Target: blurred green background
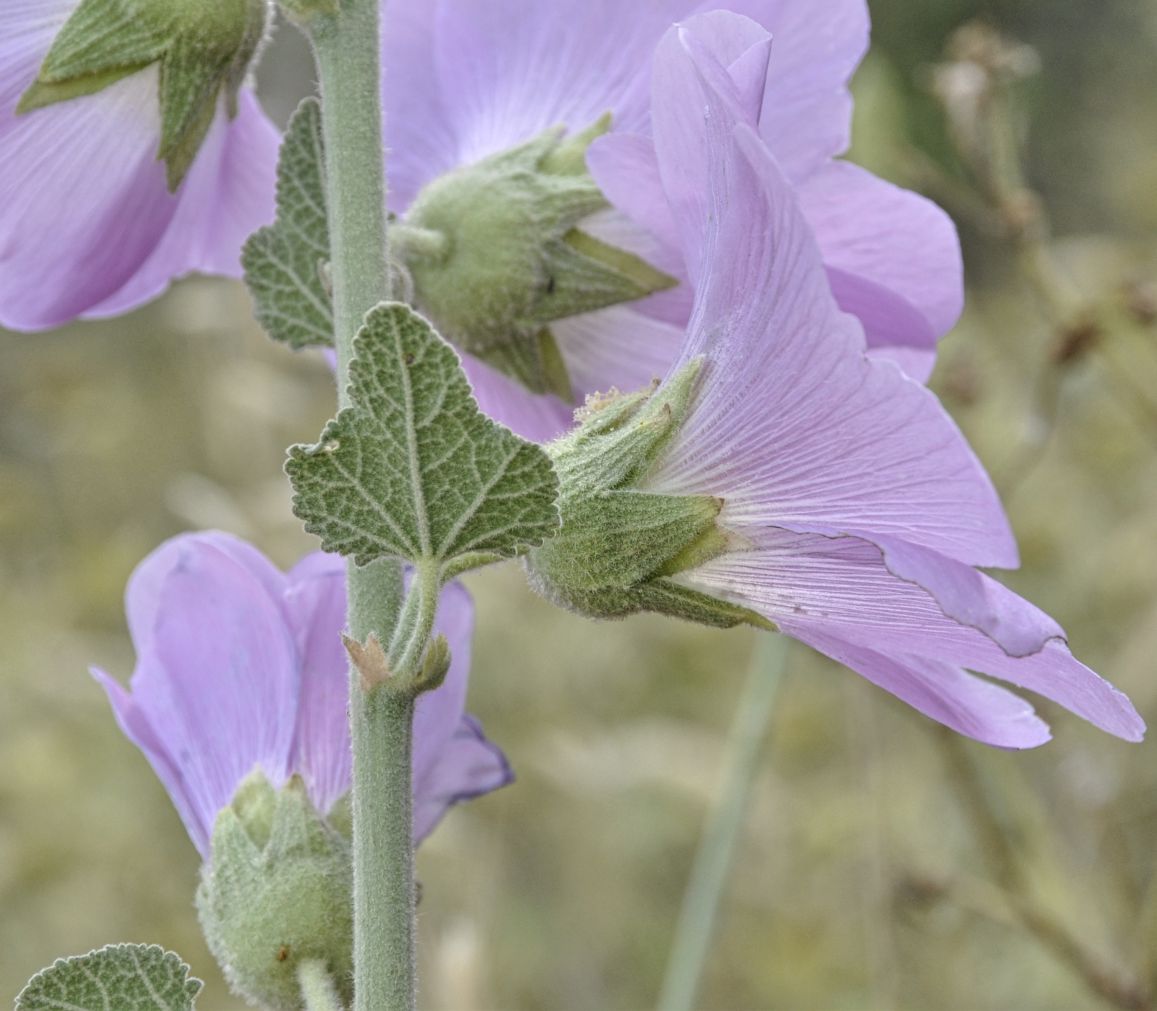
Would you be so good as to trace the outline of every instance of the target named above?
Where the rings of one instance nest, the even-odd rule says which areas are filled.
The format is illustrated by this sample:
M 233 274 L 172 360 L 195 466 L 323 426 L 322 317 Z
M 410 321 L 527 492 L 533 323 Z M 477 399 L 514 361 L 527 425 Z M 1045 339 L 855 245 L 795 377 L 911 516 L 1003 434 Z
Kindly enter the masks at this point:
M 1079 655 L 1127 691 L 1152 723 L 1157 713 L 1157 328 L 1157 9 L 1148 0 L 875 0 L 875 49 L 857 77 L 857 158 L 896 181 L 928 190 L 958 215 L 965 243 L 971 297 L 965 319 L 945 341 L 934 384 L 1005 492 L 1025 564 L 1006 581 L 1059 618 Z M 121 737 L 85 667 L 95 662 L 126 678 L 133 666 L 120 598 L 130 569 L 161 540 L 186 528 L 221 527 L 252 539 L 285 567 L 313 545 L 291 518 L 281 460 L 288 443 L 312 440 L 332 408 L 331 376 L 319 359 L 272 347 L 249 317 L 247 295 L 238 283 L 192 278 L 128 318 L 0 339 L 0 1002 L 51 959 L 119 939 L 156 942 L 181 952 L 205 980 L 204 1011 L 236 1008 L 199 936 L 192 901 L 199 861 L 161 787 L 138 752 Z M 797 647 L 771 730 L 700 1005 L 714 1009 L 1073 1009 L 1146 1004 L 1157 966 L 1157 768 L 1152 743 L 1129 747 L 1042 703 L 1057 740 L 1036 753 L 1008 754 L 949 740 L 930 723 L 849 673 Z M 696 838 L 715 785 L 752 638 L 645 618 L 596 626 L 548 607 L 510 566 L 470 577 L 479 616 L 470 706 L 517 767 L 517 785 L 452 813 L 420 853 L 424 1009 L 640 1009 L 653 1005 Z M 956 27 L 977 17 L 1032 47 L 1041 69 L 1010 88 L 994 115 L 1024 141 L 1026 184 L 1040 194 L 1054 228 L 1046 244 L 1008 225 L 1019 192 L 987 188 L 961 141 L 971 115 L 966 95 L 952 93 L 949 116 L 933 92 L 954 80 L 934 72 Z M 283 31 L 262 69 L 262 94 L 282 120 L 310 81 L 306 52 Z M 1015 67 L 1031 70 L 1032 53 L 1012 49 Z M 953 56 L 980 59 L 958 35 Z

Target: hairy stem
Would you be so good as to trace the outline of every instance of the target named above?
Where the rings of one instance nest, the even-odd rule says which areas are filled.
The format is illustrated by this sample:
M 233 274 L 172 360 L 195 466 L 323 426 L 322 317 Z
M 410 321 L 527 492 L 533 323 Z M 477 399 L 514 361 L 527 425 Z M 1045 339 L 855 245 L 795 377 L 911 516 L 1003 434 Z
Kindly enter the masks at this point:
M 342 0 L 339 14 L 315 19 L 309 26 L 319 70 L 325 146 L 339 406 L 349 405 L 348 378 L 354 337 L 367 311 L 388 296 L 384 150 L 381 126 L 379 0 Z M 353 762 L 354 951 L 356 1011 L 411 1011 L 415 1006 L 414 880 L 412 842 L 411 747 L 414 700 L 393 695 L 384 685 L 365 691 L 356 672 L 351 669 L 350 709 Z M 362 643 L 373 633 L 381 643 L 390 643 L 402 601 L 402 568 L 395 562 L 379 562 L 359 569 L 350 562 L 348 576 L 350 633 Z
M 658 1004 L 660 1011 L 693 1011 L 701 978 L 714 933 L 719 907 L 740 836 L 757 770 L 761 747 L 766 736 L 783 672 L 787 649 L 786 639 L 779 635 L 762 635 L 754 649 L 744 691 L 732 726 L 724 782 L 706 824 L 687 886 Z

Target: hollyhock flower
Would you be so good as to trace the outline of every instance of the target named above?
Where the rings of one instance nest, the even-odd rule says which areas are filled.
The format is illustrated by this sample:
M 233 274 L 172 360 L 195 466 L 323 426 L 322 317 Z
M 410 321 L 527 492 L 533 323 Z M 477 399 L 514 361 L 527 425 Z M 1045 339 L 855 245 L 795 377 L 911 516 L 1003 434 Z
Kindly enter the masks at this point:
M 563 484 L 561 535 L 529 557 L 532 579 L 557 601 L 603 617 L 654 609 L 719 625 L 747 622 L 780 630 L 845 664 L 934 719 L 981 742 L 1008 747 L 1032 747 L 1048 740 L 1049 730 L 1023 699 L 972 671 L 1042 694 L 1115 736 L 1138 741 L 1145 726 L 1126 697 L 1073 657 L 1057 622 L 972 566 L 1017 564 L 1016 546 L 994 489 L 958 430 L 932 394 L 891 363 L 867 356 L 862 326 L 834 300 L 820 251 L 789 177 L 746 115 L 744 95 L 720 50 L 708 51 L 685 29 L 667 34 L 655 59 L 654 126 L 659 169 L 696 291 L 685 347 L 660 386 L 633 396 L 610 396 L 592 401 L 578 430 L 552 446 Z
M 590 143 L 587 163 L 600 189 L 621 212 L 605 211 L 582 221 L 582 229 L 678 278 L 687 272 L 655 163 L 647 92 L 652 54 L 664 30 L 681 17 L 702 46 L 718 53 L 743 95 L 744 113 L 777 156 L 819 238 L 827 274 L 840 306 L 862 319 L 871 348 L 890 355 L 921 380 L 928 376 L 936 339 L 954 324 L 962 303 L 961 265 L 954 227 L 938 207 L 835 158 L 848 147 L 852 104 L 846 84 L 868 45 L 868 16 L 863 0 L 838 0 L 818 6 L 805 0 L 730 0 L 725 11 L 693 16 L 718 6 L 718 0 L 670 0 L 642 5 L 608 0 L 562 0 L 549 4 L 512 0 L 466 5 L 434 0 L 406 0 L 391 5 L 384 29 L 386 130 L 390 152 L 391 208 L 405 221 L 439 180 L 531 141 L 560 124 L 580 132 L 610 112 L 612 132 Z M 664 373 L 677 354 L 690 305 L 690 288 L 551 321 L 549 330 L 573 388 L 572 402 L 597 389 L 637 387 Z M 528 438 L 546 439 L 567 428 L 573 404 L 550 393 L 532 393 L 511 375 L 467 354 L 464 363 L 483 409 Z M 415 301 L 442 329 L 437 305 L 424 304 L 419 282 Z
M 246 236 L 273 217 L 278 132 L 262 112 L 250 87 L 223 87 L 196 156 L 183 172 L 179 159 L 190 154 L 199 132 L 195 126 L 173 146 L 169 168 L 182 178 L 171 192 L 166 164 L 157 159 L 163 141 L 158 62 L 153 62 L 99 90 L 18 112 L 17 107 L 35 84 L 54 41 L 81 5 L 80 0 L 4 0 L 0 14 L 0 325 L 24 331 L 54 327 L 77 317 L 102 317 L 124 312 L 156 296 L 174 278 L 192 271 L 240 276 L 239 252 Z
M 350 788 L 350 745 L 347 724 L 347 659 L 340 637 L 346 614 L 343 560 L 314 552 L 284 575 L 251 546 L 223 533 L 179 535 L 156 550 L 135 570 L 126 592 L 126 611 L 138 661 L 128 691 L 103 671 L 92 671 L 106 691 L 121 729 L 145 754 L 170 795 L 196 847 L 207 860 L 215 821 L 255 768 L 277 789 L 297 775 L 315 809 L 324 817 Z M 451 805 L 504 786 L 513 777 L 502 753 L 485 739 L 477 722 L 464 712 L 473 617 L 470 597 L 459 584 L 451 584 L 443 591 L 436 628 L 449 640 L 453 660 L 443 686 L 420 697 L 414 721 L 414 841 L 427 836 Z

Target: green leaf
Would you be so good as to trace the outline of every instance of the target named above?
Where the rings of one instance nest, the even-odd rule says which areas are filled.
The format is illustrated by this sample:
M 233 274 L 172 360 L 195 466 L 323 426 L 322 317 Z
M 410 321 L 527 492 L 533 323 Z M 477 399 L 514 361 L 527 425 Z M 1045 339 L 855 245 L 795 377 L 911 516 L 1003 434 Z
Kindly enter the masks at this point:
M 522 553 L 553 535 L 560 524 L 556 504 L 558 484 L 550 459 L 540 447 L 522 439 L 483 415 L 476 405 L 457 356 L 422 317 L 398 302 L 373 308 L 355 339 L 350 386 L 352 404 L 327 425 L 318 445 L 293 447 L 286 467 L 295 488 L 294 509 L 309 531 L 321 536 L 324 549 L 352 556 L 359 565 L 383 557 L 439 563 L 443 579 L 469 568 Z
M 155 945 L 119 944 L 107 946 L 84 955 L 60 959 L 34 976 L 16 999 L 16 1011 L 191 1011 L 196 997 L 202 987 L 201 981 L 189 976 L 189 967 L 175 954 Z
M 246 243 L 242 255 L 245 278 L 254 300 L 256 315 L 270 336 L 295 348 L 333 344 L 332 296 L 323 280 L 330 253 L 324 178 L 324 153 L 321 128 L 321 105 L 315 98 L 303 100 L 290 122 L 280 153 L 277 187 L 277 215 L 274 223 L 257 231 Z

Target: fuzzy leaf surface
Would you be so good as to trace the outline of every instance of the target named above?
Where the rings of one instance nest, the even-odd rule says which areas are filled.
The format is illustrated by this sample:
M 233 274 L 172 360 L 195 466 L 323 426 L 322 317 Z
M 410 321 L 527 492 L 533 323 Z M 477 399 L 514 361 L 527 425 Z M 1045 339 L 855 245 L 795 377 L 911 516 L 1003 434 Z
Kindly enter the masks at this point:
M 370 311 L 354 342 L 355 356 L 350 368 L 351 404 L 326 426 L 318 445 L 293 447 L 286 467 L 295 488 L 294 509 L 309 531 L 321 536 L 324 549 L 352 556 L 359 565 L 384 557 L 437 562 L 445 576 L 517 554 L 543 543 L 558 529 L 557 480 L 551 461 L 541 447 L 520 438 L 484 415 L 477 407 L 456 353 L 420 315 L 401 303 L 385 303 Z
M 320 103 L 311 97 L 303 101 L 290 121 L 281 149 L 278 167 L 276 219 L 273 224 L 260 229 L 248 239 L 241 256 L 246 280 L 254 301 L 256 315 L 270 336 L 295 348 L 333 344 L 332 296 L 322 276 L 330 255 Z
M 32 978 L 16 1000 L 16 1011 L 192 1011 L 195 999 L 202 987 L 201 981 L 189 976 L 189 968 L 179 956 L 156 945 L 116 944 L 92 951 L 85 955 L 59 959 Z

